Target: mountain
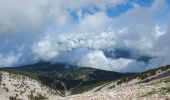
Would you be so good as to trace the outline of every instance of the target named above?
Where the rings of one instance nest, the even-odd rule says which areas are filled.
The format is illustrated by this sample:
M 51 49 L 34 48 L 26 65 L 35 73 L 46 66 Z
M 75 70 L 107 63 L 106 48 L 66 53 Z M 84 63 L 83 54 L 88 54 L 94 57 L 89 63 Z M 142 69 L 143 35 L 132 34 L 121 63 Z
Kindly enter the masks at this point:
M 85 100 L 98 99 L 102 98 L 105 100 L 122 100 L 143 99 L 154 100 L 160 98 L 166 99 L 170 97 L 170 65 L 165 66 L 138 73 L 121 73 L 110 71 L 101 70 L 93 68 L 87 67 L 82 67 L 65 64 L 58 63 L 52 64 L 48 62 L 41 62 L 35 64 L 16 67 L 0 68 L 0 97 L 12 100 L 19 100 L 17 99 L 26 100 L 42 100 L 46 99 L 51 100 L 61 100 L 65 99 L 72 100 L 78 100 L 82 99 Z
M 102 84 L 115 80 L 124 76 L 131 75 L 133 74 L 125 73 L 120 73 L 111 71 L 107 71 L 93 68 L 89 67 L 82 67 L 65 64 L 59 63 L 52 64 L 48 62 L 41 62 L 35 64 L 22 66 L 18 67 L 13 67 L 3 68 L 1 69 L 10 73 L 19 74 L 24 75 L 33 79 L 35 79 L 44 84 L 56 90 L 59 94 L 63 96 L 66 95 L 81 93 L 89 90 L 90 89 Z
M 170 98 L 170 65 L 169 65 L 158 68 L 139 73 L 136 73 L 136 74 L 129 77 L 130 76 L 126 76 L 117 80 L 107 83 L 104 84 L 92 89 L 89 91 L 85 93 L 80 94 L 71 96 L 68 96 L 60 99 L 69 100 L 82 100 L 80 99 L 87 100 L 169 100 Z

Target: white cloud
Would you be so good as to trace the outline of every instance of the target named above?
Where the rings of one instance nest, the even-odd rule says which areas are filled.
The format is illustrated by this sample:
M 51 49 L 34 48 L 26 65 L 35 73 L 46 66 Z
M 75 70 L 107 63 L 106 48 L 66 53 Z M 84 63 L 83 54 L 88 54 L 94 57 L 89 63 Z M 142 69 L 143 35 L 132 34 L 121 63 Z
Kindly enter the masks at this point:
M 34 53 L 39 57 L 39 59 L 45 60 L 48 61 L 52 60 L 52 59 L 57 57 L 60 53 L 65 52 L 70 52 L 75 48 L 84 48 L 99 49 L 108 47 L 112 45 L 114 45 L 114 41 L 110 41 L 115 38 L 113 33 L 109 33 L 103 32 L 105 33 L 99 33 L 99 35 L 97 35 L 94 33 L 90 33 L 74 34 L 76 33 L 70 34 L 51 35 L 48 34 L 46 35 L 42 38 L 40 38 L 39 42 L 34 44 L 32 48 Z M 108 43 L 109 42 L 111 43 Z
M 83 10 L 91 7 L 95 7 L 99 9 L 103 10 L 107 7 L 114 7 L 120 4 L 125 4 L 126 2 L 126 0 L 98 0 L 92 1 L 76 0 L 68 0 L 70 1 L 64 0 L 28 0 L 30 1 L 24 0 L 4 0 L 6 1 L 1 0 L 0 3 L 0 14 L 1 12 L 0 21 L 0 34 L 15 33 L 29 31 L 31 30 L 31 32 L 39 30 L 44 28 L 47 27 L 49 27 L 45 24 L 51 22 L 56 24 L 56 27 L 60 29 L 66 28 L 68 28 L 73 23 L 71 19 L 70 12 L 67 10 L 76 11 L 83 11 Z
M 35 2 L 32 0 L 28 1 L 24 0 L 4 0 L 6 1 L 1 0 L 0 3 L 0 14 L 1 12 L 0 21 L 0 34 L 6 33 L 4 34 L 6 34 L 18 32 L 29 31 L 29 29 L 34 30 L 36 30 L 40 28 L 44 21 L 45 16 L 46 16 L 44 12 L 45 8 L 44 4 L 46 3 L 45 0 L 42 0 L 41 3 Z
M 79 63 L 78 61 L 78 65 L 81 66 L 85 66 L 97 68 L 101 69 L 105 69 L 108 70 L 109 68 L 108 67 L 109 61 L 107 59 L 104 55 L 102 51 L 96 50 L 97 51 L 93 51 L 84 56 L 80 61 Z M 106 68 L 104 67 L 107 66 Z
M 125 72 L 128 71 L 142 71 L 152 67 L 158 63 L 159 62 L 153 62 L 157 59 L 162 59 L 162 60 L 159 64 L 159 65 L 168 64 L 169 60 L 168 59 L 169 56 L 167 56 L 169 48 L 168 40 L 169 34 L 163 29 L 160 26 L 156 25 L 157 26 L 149 27 L 150 28 L 142 27 L 132 27 L 114 30 L 114 32 L 89 33 L 75 33 L 52 35 L 45 35 L 43 39 L 38 43 L 35 43 L 34 48 L 34 53 L 41 59 L 49 61 L 53 60 L 58 60 L 62 62 L 59 58 L 65 59 L 67 63 L 76 64 L 80 66 L 88 66 L 96 68 L 104 69 L 108 70 L 121 71 Z M 151 60 L 150 60 L 148 65 L 141 61 L 137 61 L 136 59 L 126 58 L 122 58 L 116 59 L 112 58 L 107 58 L 104 54 L 102 50 L 108 48 L 112 48 L 113 50 L 118 47 L 126 47 L 131 49 L 134 54 L 138 53 L 138 55 L 147 55 L 153 57 L 155 57 Z M 87 48 L 90 50 L 84 49 L 79 49 L 82 48 Z M 71 58 L 71 60 L 68 59 Z M 44 44 L 42 45 L 39 44 Z M 160 44 L 165 44 L 163 45 Z M 69 52 L 67 53 L 64 52 Z M 66 55 L 71 55 L 69 56 Z
M 19 58 L 22 56 L 18 53 L 19 54 L 14 54 L 14 52 L 10 52 L 10 53 L 6 55 L 0 54 L 0 67 L 9 67 L 10 65 L 14 65 L 18 63 L 19 62 Z
M 155 17 L 157 13 L 165 14 L 168 19 L 169 13 L 165 0 L 155 0 L 152 5 L 148 7 L 144 7 L 134 4 L 132 8 L 116 17 L 109 17 L 107 14 L 106 9 L 110 8 L 114 8 L 118 5 L 126 4 L 128 0 L 91 0 L 93 1 L 85 0 L 38 0 L 28 0 L 30 1 L 22 0 L 7 0 L 3 1 L 1 0 L 0 3 L 0 56 L 1 65 L 3 63 L 8 66 L 19 65 L 26 64 L 30 62 L 35 62 L 39 60 L 52 61 L 57 62 L 57 61 L 66 63 L 77 64 L 81 66 L 87 66 L 104 69 L 118 71 L 142 71 L 149 68 L 153 68 L 153 66 L 157 66 L 164 65 L 169 63 L 169 53 L 170 47 L 169 43 L 170 33 L 170 27 L 166 31 L 166 26 L 169 22 L 165 23 L 158 23 Z M 153 57 L 149 62 L 149 64 L 130 58 L 107 58 L 102 50 L 109 48 L 114 49 L 120 47 L 124 47 L 128 48 L 136 53 L 139 53 L 139 55 L 147 55 Z M 72 13 L 76 14 L 77 19 L 73 19 Z M 108 28 L 110 32 L 108 32 Z
M 87 15 L 83 18 L 85 19 L 80 20 L 80 24 L 78 25 L 78 29 L 81 31 L 85 32 L 89 32 L 90 29 L 93 33 L 94 32 L 106 31 L 106 30 L 109 25 L 110 20 L 112 20 L 105 14 L 107 13 L 101 12 L 100 13 L 96 13 L 92 15 Z
M 126 27 L 127 26 L 145 26 L 147 27 L 152 26 L 156 24 L 158 24 L 156 19 L 155 18 L 156 14 L 162 14 L 166 15 L 167 12 L 168 14 L 168 5 L 166 4 L 166 0 L 154 0 L 154 1 L 151 6 L 147 7 L 143 7 L 137 4 L 133 4 L 133 8 L 128 11 L 124 13 L 120 16 L 114 19 L 113 21 L 115 24 L 115 26 L 119 25 L 120 26 Z
M 106 58 L 106 57 L 103 52 L 104 51 L 97 50 L 93 50 L 95 51 L 90 52 L 84 56 L 79 60 L 77 65 L 81 66 L 97 68 L 97 69 L 110 70 L 120 72 L 134 72 L 143 70 L 143 68 L 142 68 L 145 64 L 142 62 L 137 62 L 136 60 L 132 59 L 121 58 L 117 59 Z
M 70 51 L 74 48 L 75 48 L 77 44 L 74 43 L 74 41 L 69 39 L 69 37 L 65 37 L 64 35 L 58 36 L 59 35 L 54 36 L 56 35 L 47 35 L 49 34 L 45 35 L 45 37 L 37 43 L 34 44 L 32 48 L 34 53 L 38 56 L 38 58 L 46 61 L 50 61 L 54 58 L 60 54 L 58 53 Z

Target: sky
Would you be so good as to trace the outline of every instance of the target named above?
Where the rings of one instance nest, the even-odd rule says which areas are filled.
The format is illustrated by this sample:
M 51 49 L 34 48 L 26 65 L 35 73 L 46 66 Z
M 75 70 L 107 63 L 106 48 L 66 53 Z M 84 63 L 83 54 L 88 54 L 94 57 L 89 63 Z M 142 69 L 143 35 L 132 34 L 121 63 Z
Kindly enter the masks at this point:
M 3 66 L 10 67 L 19 66 L 36 63 L 40 61 L 45 61 L 53 63 L 65 63 L 82 67 L 90 67 L 107 70 L 122 72 L 139 72 L 165 65 L 170 64 L 170 18 L 170 0 L 0 0 L 0 65 Z

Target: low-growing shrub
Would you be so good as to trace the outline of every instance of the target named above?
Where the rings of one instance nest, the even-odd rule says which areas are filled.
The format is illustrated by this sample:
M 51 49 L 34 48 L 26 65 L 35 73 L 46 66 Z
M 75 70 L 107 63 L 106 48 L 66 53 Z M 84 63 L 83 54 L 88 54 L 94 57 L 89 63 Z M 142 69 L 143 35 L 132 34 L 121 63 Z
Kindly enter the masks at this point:
M 0 84 L 2 81 L 2 73 L 0 73 Z

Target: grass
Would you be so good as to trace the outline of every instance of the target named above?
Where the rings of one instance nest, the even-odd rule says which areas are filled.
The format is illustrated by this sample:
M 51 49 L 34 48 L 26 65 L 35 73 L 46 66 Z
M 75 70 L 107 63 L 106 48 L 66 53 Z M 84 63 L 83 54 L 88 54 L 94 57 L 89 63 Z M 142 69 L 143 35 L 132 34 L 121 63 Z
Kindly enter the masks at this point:
M 160 89 L 160 93 L 163 94 L 170 93 L 170 87 L 164 87 Z
M 96 90 L 94 91 L 96 92 L 100 90 L 104 87 L 110 84 L 110 82 L 108 82 L 106 83 L 100 87 Z
M 158 90 L 154 89 L 153 90 L 149 92 L 142 96 L 151 96 L 151 95 L 159 93 L 165 95 L 166 93 L 170 93 L 170 87 L 164 87 L 157 89 Z
M 144 95 L 142 96 L 150 96 L 157 93 L 157 92 L 154 88 L 152 91 L 148 92 Z
M 158 70 L 162 71 L 166 71 L 166 70 L 170 69 L 170 65 L 165 65 L 167 66 L 161 66 L 163 67 L 148 70 L 148 71 L 137 73 L 133 75 L 129 76 L 125 76 L 121 78 L 120 79 L 118 82 L 118 84 L 120 84 L 130 81 L 134 79 L 138 79 L 136 78 L 143 80 L 151 76 L 157 75 L 156 74 Z
M 162 79 L 158 81 L 158 83 L 162 83 L 162 82 L 166 83 L 170 82 L 170 78 L 164 78 L 166 79 Z
M 90 90 L 98 86 L 100 86 L 106 83 L 111 82 L 109 81 L 101 81 L 95 80 L 97 81 L 86 81 L 84 82 L 79 86 L 72 90 L 72 94 L 79 94 L 86 91 Z

